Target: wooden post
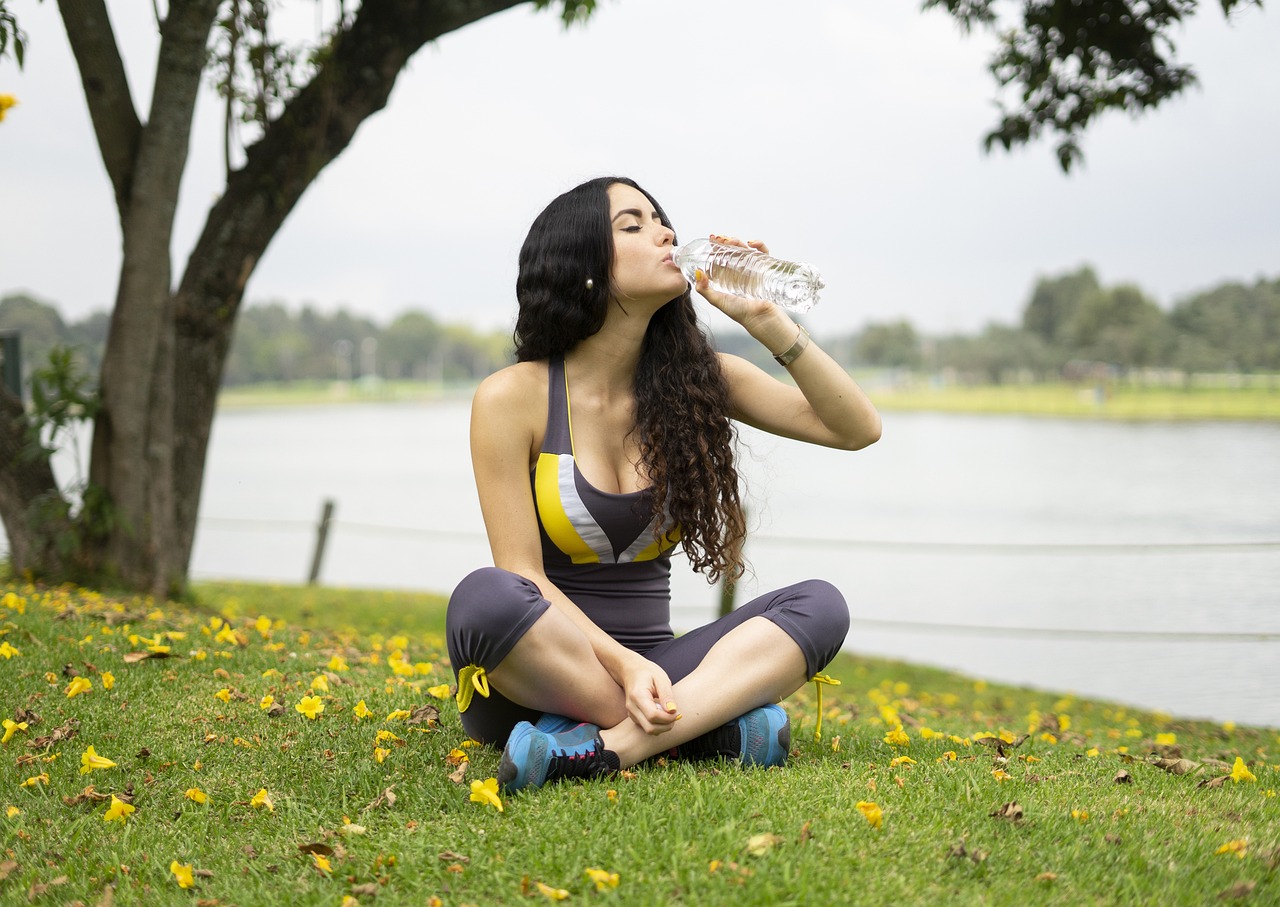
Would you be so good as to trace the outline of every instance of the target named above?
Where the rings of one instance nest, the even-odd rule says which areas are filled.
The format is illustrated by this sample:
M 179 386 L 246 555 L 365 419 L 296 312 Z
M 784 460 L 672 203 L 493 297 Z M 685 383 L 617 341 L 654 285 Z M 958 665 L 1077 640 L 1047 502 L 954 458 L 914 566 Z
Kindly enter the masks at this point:
M 734 603 L 736 588 L 736 581 L 727 575 L 722 578 L 720 589 L 720 593 L 719 616 L 723 617 L 731 613 L 734 609 Z
M 322 514 L 317 530 L 316 544 L 308 579 L 308 585 L 317 585 L 328 534 L 335 506 L 334 502 L 330 499 L 326 499 L 323 504 Z

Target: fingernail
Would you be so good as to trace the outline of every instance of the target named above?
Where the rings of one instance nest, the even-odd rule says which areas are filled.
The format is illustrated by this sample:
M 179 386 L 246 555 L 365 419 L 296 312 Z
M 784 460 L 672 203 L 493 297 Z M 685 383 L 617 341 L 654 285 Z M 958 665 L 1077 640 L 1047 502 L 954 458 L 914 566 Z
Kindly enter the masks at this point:
M 699 268 L 695 268 L 695 281 L 701 281 L 704 276 L 704 272 Z
M 676 704 L 673 700 L 669 700 L 666 704 L 666 710 L 669 712 L 674 712 L 676 709 Z

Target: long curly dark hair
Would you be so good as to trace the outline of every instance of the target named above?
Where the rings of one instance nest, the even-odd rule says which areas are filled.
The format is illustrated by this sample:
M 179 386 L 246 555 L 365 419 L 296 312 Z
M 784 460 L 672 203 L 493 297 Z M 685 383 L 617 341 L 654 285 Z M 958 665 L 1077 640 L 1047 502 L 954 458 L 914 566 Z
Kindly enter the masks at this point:
M 650 482 L 654 525 L 663 526 L 667 514 L 680 528 L 682 549 L 695 569 L 705 574 L 710 582 L 741 574 L 746 525 L 734 455 L 735 433 L 729 414 L 729 390 L 717 357 L 697 319 L 689 288 L 655 313 L 648 325 L 635 378 L 636 425 L 642 465 Z M 671 226 L 663 209 L 644 188 L 624 177 L 605 177 L 588 181 L 555 198 L 535 219 L 520 252 L 516 292 L 519 306 L 514 335 L 517 360 L 532 361 L 561 356 L 602 327 L 611 298 L 611 277 L 614 252 L 609 216 L 608 187 L 619 182 L 641 191 L 653 205 L 664 225 Z

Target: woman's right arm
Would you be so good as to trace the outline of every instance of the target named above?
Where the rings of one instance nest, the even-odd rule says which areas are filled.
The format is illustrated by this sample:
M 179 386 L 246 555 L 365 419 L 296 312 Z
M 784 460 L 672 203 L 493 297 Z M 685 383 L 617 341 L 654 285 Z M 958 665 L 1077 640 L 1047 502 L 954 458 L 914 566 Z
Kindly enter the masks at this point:
M 473 401 L 471 419 L 471 455 L 480 504 L 495 566 L 531 580 L 552 605 L 571 618 L 589 641 L 598 660 L 624 691 L 628 713 L 650 734 L 668 729 L 675 716 L 656 704 L 672 702 L 671 683 L 662 669 L 615 641 L 584 614 L 545 574 L 530 473 L 536 452 L 534 440 L 540 433 L 546 412 L 545 377 L 533 363 L 521 363 L 492 374 L 481 383 Z

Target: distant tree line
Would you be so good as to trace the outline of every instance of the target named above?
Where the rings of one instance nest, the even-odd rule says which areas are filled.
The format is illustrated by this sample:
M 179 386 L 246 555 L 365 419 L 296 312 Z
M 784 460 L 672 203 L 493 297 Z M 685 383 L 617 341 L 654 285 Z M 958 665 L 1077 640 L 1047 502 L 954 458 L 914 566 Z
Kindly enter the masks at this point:
M 1162 369 L 1186 374 L 1280 372 L 1280 278 L 1251 285 L 1229 282 L 1181 301 L 1166 312 L 1135 285 L 1103 286 L 1091 267 L 1038 280 L 1016 326 L 993 323 L 975 335 L 924 336 L 907 320 L 870 324 L 857 333 L 823 338 L 824 347 L 849 368 L 888 368 L 927 373 L 949 372 L 956 381 L 978 383 L 1089 378 L 1135 370 Z M 476 381 L 511 361 L 511 334 L 443 323 L 420 311 L 405 312 L 384 326 L 344 310 L 329 315 L 305 306 L 295 311 L 278 302 L 248 306 L 240 314 L 222 385 L 328 380 L 401 379 L 455 383 Z M 54 305 L 20 294 L 0 298 L 0 330 L 20 329 L 26 373 L 46 360 L 48 351 L 57 345 L 73 347 L 85 373 L 96 376 L 108 327 L 108 315 L 97 312 L 78 322 L 65 323 Z M 716 346 L 770 367 L 773 360 L 745 333 L 727 332 L 715 338 Z
M 1103 287 L 1092 268 L 1084 267 L 1074 272 L 1039 280 L 1023 310 L 1019 326 L 992 323 L 976 335 L 921 336 L 907 320 L 869 325 L 853 338 L 848 355 L 853 364 L 931 372 L 950 371 L 961 381 L 980 383 L 1088 377 L 1159 368 L 1184 374 L 1280 372 L 1280 279 L 1258 281 L 1252 286 L 1230 282 L 1181 300 L 1168 313 L 1134 285 Z

